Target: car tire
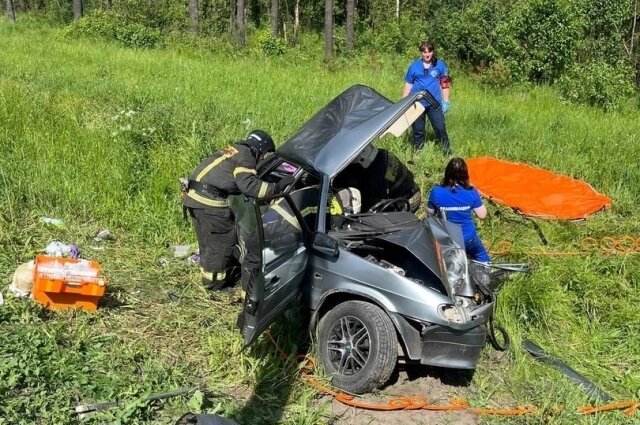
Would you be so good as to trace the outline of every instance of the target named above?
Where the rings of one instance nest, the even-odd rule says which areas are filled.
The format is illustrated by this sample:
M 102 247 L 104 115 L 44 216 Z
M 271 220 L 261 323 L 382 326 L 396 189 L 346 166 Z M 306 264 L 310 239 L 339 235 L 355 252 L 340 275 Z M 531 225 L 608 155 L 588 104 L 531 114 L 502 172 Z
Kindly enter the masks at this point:
M 318 351 L 326 373 L 332 377 L 332 384 L 348 392 L 359 394 L 366 393 L 385 384 L 389 379 L 396 365 L 398 341 L 395 328 L 387 314 L 379 307 L 367 302 L 354 300 L 339 304 L 322 317 L 318 326 Z

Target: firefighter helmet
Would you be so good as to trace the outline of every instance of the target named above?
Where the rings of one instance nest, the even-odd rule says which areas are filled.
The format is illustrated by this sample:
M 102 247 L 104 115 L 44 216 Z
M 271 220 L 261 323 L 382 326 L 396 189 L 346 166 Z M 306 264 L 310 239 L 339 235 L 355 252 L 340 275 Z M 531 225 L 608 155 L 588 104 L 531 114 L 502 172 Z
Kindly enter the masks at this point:
M 252 130 L 249 134 L 244 142 L 244 144 L 248 146 L 253 150 L 259 155 L 263 155 L 267 152 L 271 152 L 275 151 L 275 146 L 273 140 L 269 134 L 264 131 L 260 130 Z

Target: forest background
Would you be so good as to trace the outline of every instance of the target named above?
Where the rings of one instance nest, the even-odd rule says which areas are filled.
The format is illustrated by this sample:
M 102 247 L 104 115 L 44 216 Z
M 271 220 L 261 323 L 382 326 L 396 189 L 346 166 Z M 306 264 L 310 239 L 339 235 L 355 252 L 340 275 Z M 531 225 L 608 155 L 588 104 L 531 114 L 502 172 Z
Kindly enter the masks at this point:
M 640 399 L 640 324 L 637 308 L 640 303 L 639 136 L 637 2 L 524 1 L 362 2 L 353 3 L 353 33 L 348 37 L 348 4 L 331 3 L 331 37 L 325 38 L 327 4 L 308 2 L 211 2 L 129 1 L 81 2 L 9 0 L 2 3 L 11 16 L 0 23 L 0 290 L 4 295 L 17 265 L 31 259 L 54 239 L 77 244 L 85 256 L 101 262 L 109 279 L 108 290 L 97 313 L 51 312 L 28 300 L 6 296 L 0 308 L 0 424 L 105 423 L 172 423 L 187 410 L 219 413 L 243 423 L 323 424 L 347 422 L 329 400 L 301 381 L 291 358 L 284 360 L 265 336 L 245 352 L 233 322 L 240 307 L 234 293 L 211 299 L 199 285 L 199 268 L 172 256 L 170 246 L 196 243 L 191 226 L 181 218 L 178 177 L 186 176 L 207 154 L 246 135 L 253 127 L 269 130 L 279 145 L 325 104 L 354 83 L 368 84 L 390 99 L 400 99 L 406 65 L 417 56 L 417 43 L 424 38 L 434 39 L 454 76 L 452 107 L 446 118 L 454 152 L 462 157 L 489 156 L 524 162 L 581 179 L 612 198 L 612 207 L 580 222 L 528 219 L 489 201 L 489 216 L 478 228 L 497 261 L 528 262 L 534 273 L 509 280 L 502 289 L 496 318 L 511 334 L 514 346 L 504 354 L 486 348 L 472 380 L 464 385 L 445 385 L 453 371 L 423 376 L 371 396 L 385 398 L 397 395 L 423 395 L 437 387 L 444 402 L 462 396 L 474 406 L 503 407 L 534 403 L 539 413 L 523 418 L 473 417 L 471 423 L 633 424 L 638 417 L 615 412 L 593 416 L 578 415 L 577 407 L 591 402 L 582 390 L 561 374 L 534 361 L 518 347 L 528 337 L 567 362 L 617 399 Z M 410 166 L 424 194 L 440 180 L 446 160 L 432 142 L 416 155 L 406 137 L 381 141 Z M 271 332 L 280 346 L 293 355 L 303 348 L 295 314 L 277 321 Z M 398 412 L 378 423 L 457 423 L 462 416 Z M 120 400 L 121 407 L 81 419 L 71 410 L 76 404 Z M 194 386 L 201 388 L 189 395 L 148 403 L 146 395 Z M 60 218 L 66 224 L 60 228 L 42 223 L 42 217 Z M 114 238 L 100 243 L 93 236 L 106 227 Z
M 116 40 L 124 45 L 138 47 L 155 47 L 188 35 L 215 49 L 225 48 L 236 52 L 249 41 L 270 55 L 282 55 L 289 50 L 308 51 L 310 44 L 323 43 L 324 60 L 380 53 L 402 53 L 415 50 L 419 40 L 430 39 L 439 47 L 439 53 L 449 60 L 456 59 L 469 70 L 481 75 L 486 83 L 500 87 L 523 82 L 556 84 L 565 99 L 577 103 L 585 103 L 611 109 L 636 92 L 640 83 L 640 41 L 638 23 L 640 0 L 516 0 L 507 2 L 496 0 L 328 0 L 322 1 L 294 0 L 76 0 L 69 1 L 45 0 L 5 0 L 6 15 L 12 21 L 23 12 L 40 15 L 53 22 L 64 24 L 76 20 L 71 29 L 76 33 Z

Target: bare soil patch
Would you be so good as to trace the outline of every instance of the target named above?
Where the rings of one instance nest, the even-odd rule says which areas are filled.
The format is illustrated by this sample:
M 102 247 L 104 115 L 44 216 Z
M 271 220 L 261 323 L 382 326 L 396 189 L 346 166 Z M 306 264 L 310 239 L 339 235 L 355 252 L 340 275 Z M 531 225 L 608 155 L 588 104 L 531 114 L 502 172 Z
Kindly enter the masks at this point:
M 362 396 L 359 400 L 375 403 L 387 403 L 391 398 L 413 396 L 427 398 L 430 404 L 447 404 L 456 398 L 462 398 L 472 390 L 472 372 L 422 366 L 400 366 L 390 384 L 378 393 Z M 460 411 L 444 412 L 420 410 L 377 411 L 351 407 L 334 400 L 330 404 L 330 411 L 333 417 L 330 424 L 363 425 L 389 424 L 400 425 L 417 425 L 421 424 L 438 425 L 452 424 L 465 425 L 474 425 L 480 423 L 480 416 L 469 411 Z

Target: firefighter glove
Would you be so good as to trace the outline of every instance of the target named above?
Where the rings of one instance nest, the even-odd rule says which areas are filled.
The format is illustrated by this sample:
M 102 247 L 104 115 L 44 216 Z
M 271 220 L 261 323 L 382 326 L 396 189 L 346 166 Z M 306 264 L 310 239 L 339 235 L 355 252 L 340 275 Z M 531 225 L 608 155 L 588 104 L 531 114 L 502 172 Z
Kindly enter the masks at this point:
M 292 184 L 295 180 L 293 176 L 288 175 L 283 177 L 282 176 L 281 180 L 276 183 L 276 191 L 279 193 L 285 190 L 288 186 Z

